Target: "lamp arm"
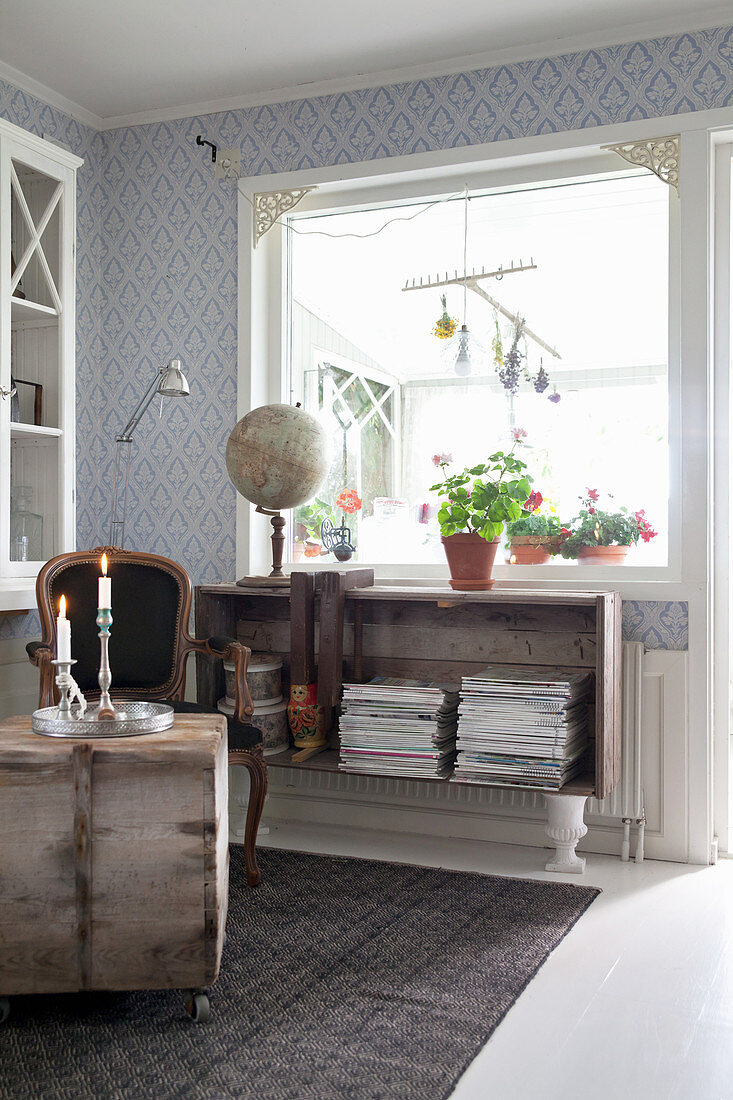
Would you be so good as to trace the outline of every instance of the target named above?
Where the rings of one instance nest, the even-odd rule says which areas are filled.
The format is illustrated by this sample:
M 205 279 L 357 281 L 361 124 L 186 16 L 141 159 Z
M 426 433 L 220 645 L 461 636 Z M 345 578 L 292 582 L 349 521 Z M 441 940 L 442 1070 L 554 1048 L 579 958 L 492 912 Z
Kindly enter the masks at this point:
M 109 545 L 124 548 L 127 491 L 129 478 L 130 454 L 130 446 L 133 434 L 140 420 L 150 404 L 157 390 L 165 368 L 161 368 L 155 375 L 139 402 L 126 426 L 116 438 L 112 510 L 110 526 Z M 121 448 L 126 443 L 124 459 L 124 475 L 121 469 Z M 121 506 L 122 516 L 117 518 Z
M 143 395 L 126 426 L 116 438 L 116 443 L 126 442 L 130 441 L 133 433 L 143 415 L 150 404 L 160 384 L 160 380 L 166 369 L 162 368 L 153 378 L 148 388 Z

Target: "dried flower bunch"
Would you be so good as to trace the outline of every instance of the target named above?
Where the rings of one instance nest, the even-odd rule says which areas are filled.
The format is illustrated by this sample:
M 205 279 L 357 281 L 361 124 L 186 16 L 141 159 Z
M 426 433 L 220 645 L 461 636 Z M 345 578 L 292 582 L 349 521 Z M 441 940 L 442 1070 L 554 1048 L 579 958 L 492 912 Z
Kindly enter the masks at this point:
M 445 295 L 441 295 L 441 301 L 443 309 L 442 314 L 436 323 L 433 329 L 433 335 L 439 339 L 446 340 L 452 338 L 456 331 L 458 326 L 458 320 L 454 317 L 450 317 L 447 311 L 447 299 Z

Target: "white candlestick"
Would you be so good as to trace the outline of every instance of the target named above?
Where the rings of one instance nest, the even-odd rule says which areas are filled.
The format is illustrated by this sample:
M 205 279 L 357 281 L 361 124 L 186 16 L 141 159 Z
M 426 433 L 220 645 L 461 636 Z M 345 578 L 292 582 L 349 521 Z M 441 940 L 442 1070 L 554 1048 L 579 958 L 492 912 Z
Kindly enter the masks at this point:
M 60 661 L 71 661 L 71 626 L 70 621 L 66 616 L 66 601 L 63 595 L 60 601 L 60 609 L 57 621 L 57 659 Z
M 98 579 L 98 609 L 111 609 L 111 578 L 107 577 L 107 561 L 106 554 L 102 555 L 102 571 L 103 575 Z

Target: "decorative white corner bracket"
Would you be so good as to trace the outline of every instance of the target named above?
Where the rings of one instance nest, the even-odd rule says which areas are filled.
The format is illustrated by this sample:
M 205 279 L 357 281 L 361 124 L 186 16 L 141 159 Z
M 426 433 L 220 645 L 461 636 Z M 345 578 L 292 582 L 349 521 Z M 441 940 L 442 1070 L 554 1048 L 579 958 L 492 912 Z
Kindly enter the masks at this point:
M 674 188 L 679 197 L 680 135 L 669 135 L 663 137 L 626 143 L 605 145 L 600 148 L 615 152 L 630 164 L 646 168 L 654 174 L 663 182 Z
M 255 249 L 259 241 L 283 214 L 295 208 L 306 195 L 317 189 L 314 187 L 306 187 L 290 190 L 280 190 L 253 194 L 254 221 L 253 226 L 253 242 Z

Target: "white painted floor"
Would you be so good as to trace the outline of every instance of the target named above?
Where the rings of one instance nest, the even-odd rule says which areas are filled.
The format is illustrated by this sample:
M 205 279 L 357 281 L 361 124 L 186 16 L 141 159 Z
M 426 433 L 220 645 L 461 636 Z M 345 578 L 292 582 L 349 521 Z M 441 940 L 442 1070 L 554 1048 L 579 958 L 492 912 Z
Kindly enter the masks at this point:
M 722 861 L 715 867 L 705 868 L 650 861 L 637 865 L 605 856 L 589 856 L 585 875 L 566 879 L 600 887 L 603 891 L 538 973 L 460 1081 L 452 1100 L 686 1100 L 733 1100 L 733 861 Z M 540 849 L 380 833 L 270 824 L 269 833 L 260 839 L 263 845 L 541 879 L 558 879 L 542 870 L 547 854 Z

